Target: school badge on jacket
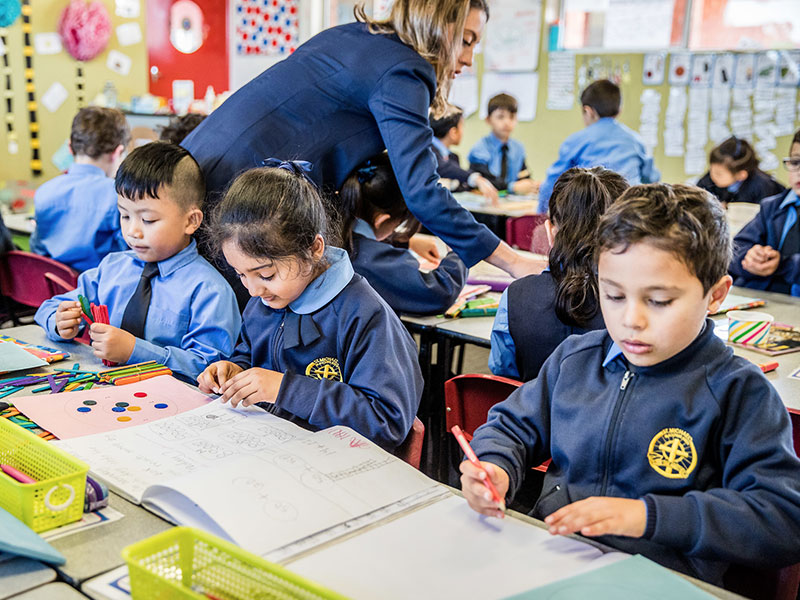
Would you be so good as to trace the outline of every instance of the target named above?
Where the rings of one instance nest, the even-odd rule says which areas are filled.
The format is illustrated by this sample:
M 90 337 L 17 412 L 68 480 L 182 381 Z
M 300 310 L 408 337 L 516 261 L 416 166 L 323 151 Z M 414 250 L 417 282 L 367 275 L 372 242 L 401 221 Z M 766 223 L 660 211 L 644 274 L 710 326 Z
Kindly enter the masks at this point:
M 327 357 L 316 359 L 309 363 L 305 371 L 305 375 L 317 379 L 328 379 L 342 382 L 342 377 L 339 363 L 336 358 Z
M 691 435 L 687 432 L 678 428 L 665 428 L 655 435 L 650 442 L 647 457 L 650 465 L 658 474 L 671 479 L 686 479 L 696 466 L 697 460 L 696 450 Z

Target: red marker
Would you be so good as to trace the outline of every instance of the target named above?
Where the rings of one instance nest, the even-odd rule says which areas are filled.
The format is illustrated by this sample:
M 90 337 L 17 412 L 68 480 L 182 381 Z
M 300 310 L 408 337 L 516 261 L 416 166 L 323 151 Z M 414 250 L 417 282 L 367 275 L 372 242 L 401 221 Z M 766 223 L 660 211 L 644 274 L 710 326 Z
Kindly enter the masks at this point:
M 760 364 L 758 365 L 760 369 L 761 369 L 763 373 L 767 373 L 777 369 L 780 363 L 776 362 L 770 362 L 772 363 L 768 363 Z
M 504 502 L 491 480 L 489 475 L 485 468 L 481 464 L 473 450 L 469 444 L 460 428 L 455 424 L 450 430 L 456 438 L 467 458 L 474 466 L 483 471 L 486 476 L 483 482 L 492 495 L 494 501 L 503 509 L 505 508 Z
M 36 480 L 21 472 L 10 465 L 3 464 L 0 465 L 0 469 L 9 476 L 18 481 L 25 484 L 36 483 Z

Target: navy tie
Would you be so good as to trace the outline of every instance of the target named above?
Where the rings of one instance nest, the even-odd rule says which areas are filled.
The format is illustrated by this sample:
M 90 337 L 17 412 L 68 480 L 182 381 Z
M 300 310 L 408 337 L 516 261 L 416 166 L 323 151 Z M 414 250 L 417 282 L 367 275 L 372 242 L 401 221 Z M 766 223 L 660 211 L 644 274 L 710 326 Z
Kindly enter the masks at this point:
M 157 262 L 150 262 L 145 264 L 142 274 L 137 287 L 127 305 L 124 312 L 121 324 L 121 328 L 138 338 L 144 338 L 144 330 L 151 298 L 151 280 L 159 271 Z
M 500 178 L 504 186 L 507 182 L 508 172 L 508 145 L 504 143 L 501 147 L 501 165 Z

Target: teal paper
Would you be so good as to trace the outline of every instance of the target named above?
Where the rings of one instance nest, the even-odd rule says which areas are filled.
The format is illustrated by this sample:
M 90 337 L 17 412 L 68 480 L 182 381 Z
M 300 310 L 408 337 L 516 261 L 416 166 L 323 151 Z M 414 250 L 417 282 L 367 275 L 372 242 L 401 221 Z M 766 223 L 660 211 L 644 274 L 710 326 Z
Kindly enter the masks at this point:
M 0 507 L 0 553 L 6 553 L 30 558 L 57 565 L 65 564 L 66 558 L 25 524 L 5 510 Z
M 30 369 L 42 366 L 46 366 L 48 363 L 28 352 L 18 345 L 10 342 L 0 342 L 0 373 L 26 369 Z

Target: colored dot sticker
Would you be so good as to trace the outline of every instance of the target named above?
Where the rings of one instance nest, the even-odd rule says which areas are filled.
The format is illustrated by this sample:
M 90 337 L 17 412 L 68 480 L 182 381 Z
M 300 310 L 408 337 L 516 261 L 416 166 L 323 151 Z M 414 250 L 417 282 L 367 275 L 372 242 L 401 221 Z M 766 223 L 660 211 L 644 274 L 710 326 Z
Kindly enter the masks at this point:
M 83 401 L 83 404 L 87 406 L 92 406 L 97 404 L 97 402 L 93 400 L 87 400 Z
M 92 409 L 90 407 L 86 406 L 80 406 L 82 407 L 78 407 L 77 410 L 79 412 L 84 412 L 82 413 L 90 412 Z
M 121 416 L 116 419 L 120 422 L 127 422 L 131 420 L 131 417 L 127 416 Z
M 114 412 L 124 412 L 125 410 L 125 408 L 116 406 L 111 409 Z
M 115 405 L 115 406 L 123 408 L 127 407 L 129 404 L 126 402 L 117 402 Z
M 153 406 L 157 409 L 164 409 L 168 407 L 169 406 L 165 403 L 158 403 Z
M 137 398 L 142 398 L 147 397 L 147 393 L 143 392 L 137 392 L 132 395 Z
M 137 406 L 128 406 L 127 409 L 129 411 L 134 411 L 132 412 L 140 411 L 141 409 L 141 407 Z

